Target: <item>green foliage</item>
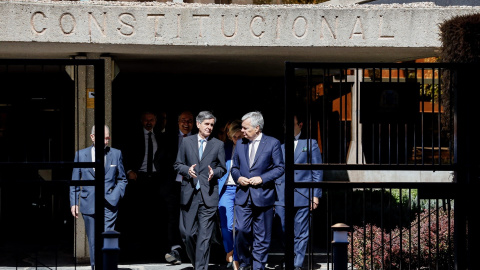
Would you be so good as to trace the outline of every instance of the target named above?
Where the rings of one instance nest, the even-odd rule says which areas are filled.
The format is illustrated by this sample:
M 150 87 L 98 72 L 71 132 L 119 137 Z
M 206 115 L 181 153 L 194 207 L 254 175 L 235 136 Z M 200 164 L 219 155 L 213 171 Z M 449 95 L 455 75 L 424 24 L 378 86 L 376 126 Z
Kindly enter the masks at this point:
M 437 84 L 425 84 L 425 87 L 422 87 L 422 85 L 420 85 L 420 91 L 421 95 L 424 99 L 422 100 L 429 101 L 438 101 L 440 96 L 439 85 Z

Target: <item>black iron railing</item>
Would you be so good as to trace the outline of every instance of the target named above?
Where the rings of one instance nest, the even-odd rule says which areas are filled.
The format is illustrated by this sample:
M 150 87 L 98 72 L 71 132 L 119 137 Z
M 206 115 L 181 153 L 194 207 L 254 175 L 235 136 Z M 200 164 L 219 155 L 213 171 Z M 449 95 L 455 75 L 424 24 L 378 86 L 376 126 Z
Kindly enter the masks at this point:
M 463 172 L 468 172 L 472 167 L 464 158 L 462 163 L 458 157 L 466 154 L 465 148 L 459 148 L 458 128 L 465 124 L 458 122 L 458 107 L 465 103 L 456 97 L 459 91 L 467 92 L 470 85 L 459 80 L 467 71 L 478 70 L 478 66 L 434 63 L 286 63 L 286 90 L 285 177 L 286 233 L 286 250 L 293 250 L 294 240 L 293 222 L 294 218 L 293 201 L 295 190 L 302 187 L 320 188 L 324 191 L 318 210 L 312 211 L 308 268 L 315 269 L 322 263 L 322 268 L 333 269 L 331 248 L 332 234 L 331 226 L 338 222 L 351 226 L 348 264 L 350 269 L 443 269 L 464 269 L 467 247 L 465 241 L 465 214 L 461 205 L 466 201 L 460 199 L 465 190 L 468 179 L 461 176 Z M 305 119 L 302 134 L 306 133 L 306 138 L 317 140 L 324 164 L 312 164 L 311 159 L 305 164 L 295 164 L 293 159 L 294 145 L 292 135 L 294 131 L 293 120 L 300 113 Z M 324 182 L 293 182 L 295 170 L 324 170 Z M 294 253 L 286 252 L 285 257 L 287 269 L 293 266 Z
M 96 201 L 104 202 L 104 176 L 103 151 L 96 151 L 96 162 L 72 162 L 75 148 L 73 142 L 75 126 L 79 128 L 83 127 L 74 116 L 76 89 L 65 72 L 66 67 L 88 66 L 93 68 L 95 96 L 94 105 L 94 121 L 96 125 L 103 126 L 105 122 L 105 86 L 104 79 L 105 65 L 103 59 L 0 59 L 0 74 L 2 81 L 0 100 L 0 169 L 3 173 L 0 177 L 0 221 L 3 233 L 0 245 L 0 266 L 55 268 L 59 266 L 59 258 L 66 258 L 65 251 L 71 250 L 69 239 L 74 239 L 74 231 L 65 232 L 66 224 L 70 224 L 73 219 L 69 212 L 68 191 L 70 186 L 96 186 Z M 95 168 L 97 177 L 95 181 L 70 181 L 72 168 Z M 96 222 L 95 226 L 96 240 L 96 269 L 102 269 L 102 242 L 103 222 Z M 103 204 L 96 204 L 95 216 L 104 216 Z M 104 138 L 104 129 L 97 129 L 97 136 Z M 72 263 L 76 267 L 76 258 Z M 71 259 L 71 253 L 66 257 Z

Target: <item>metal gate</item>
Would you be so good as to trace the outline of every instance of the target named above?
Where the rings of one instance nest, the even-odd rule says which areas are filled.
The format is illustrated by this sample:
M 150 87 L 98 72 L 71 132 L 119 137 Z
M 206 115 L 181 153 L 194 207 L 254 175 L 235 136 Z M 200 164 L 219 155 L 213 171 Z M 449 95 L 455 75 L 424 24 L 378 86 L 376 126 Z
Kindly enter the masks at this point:
M 286 229 L 285 253 L 286 269 L 292 269 L 295 265 L 294 242 L 298 242 L 298 235 L 294 234 L 294 222 L 297 209 L 293 206 L 295 194 L 302 188 L 309 188 L 308 196 L 311 201 L 317 188 L 323 192 L 317 210 L 310 211 L 308 249 L 303 267 L 310 269 L 345 269 L 333 263 L 332 226 L 340 222 L 348 225 L 348 258 L 344 265 L 350 269 L 468 269 L 468 254 L 472 254 L 467 242 L 475 242 L 466 229 L 471 221 L 465 207 L 469 183 L 477 180 L 474 152 L 479 150 L 478 144 L 473 144 L 473 135 L 468 113 L 469 98 L 479 97 L 477 93 L 469 97 L 466 93 L 478 92 L 478 86 L 472 83 L 479 70 L 478 65 L 461 65 L 433 63 L 294 63 L 286 62 L 285 115 L 286 122 L 285 141 L 285 183 Z M 299 114 L 304 118 L 302 132 L 306 134 L 307 146 L 301 150 L 309 156 L 306 164 L 294 164 L 294 121 Z M 295 179 L 295 173 L 304 170 L 323 170 L 323 182 L 315 182 L 310 179 Z M 312 145 L 318 142 L 323 164 L 312 162 Z
M 80 128 L 86 128 L 75 117 L 75 110 L 78 100 L 78 87 L 76 78 L 68 78 L 66 68 L 77 73 L 79 67 L 91 67 L 94 78 L 94 121 L 97 126 L 105 126 L 105 86 L 104 79 L 105 65 L 103 59 L 39 60 L 0 59 L 0 74 L 2 81 L 0 88 L 0 169 L 2 173 L 0 177 L 0 223 L 2 227 L 2 235 L 0 245 L 0 259 L 2 266 L 13 267 L 36 267 L 57 268 L 60 258 L 71 258 L 71 254 L 64 255 L 65 245 L 73 244 L 72 231 L 65 230 L 74 219 L 69 212 L 68 191 L 70 186 L 95 186 L 96 192 L 95 201 L 104 202 L 104 172 L 103 151 L 96 151 L 96 162 L 73 162 L 74 153 L 78 148 L 74 138 Z M 72 168 L 94 168 L 97 176 L 95 181 L 70 181 Z M 102 221 L 95 224 L 96 244 L 96 261 L 97 269 L 102 269 L 102 244 L 103 219 L 96 219 Z M 95 216 L 104 216 L 104 204 L 98 203 L 95 207 Z M 104 129 L 97 129 L 97 136 L 104 137 Z M 74 257 L 71 264 L 76 267 L 76 261 Z M 72 250 L 71 245 L 65 250 Z

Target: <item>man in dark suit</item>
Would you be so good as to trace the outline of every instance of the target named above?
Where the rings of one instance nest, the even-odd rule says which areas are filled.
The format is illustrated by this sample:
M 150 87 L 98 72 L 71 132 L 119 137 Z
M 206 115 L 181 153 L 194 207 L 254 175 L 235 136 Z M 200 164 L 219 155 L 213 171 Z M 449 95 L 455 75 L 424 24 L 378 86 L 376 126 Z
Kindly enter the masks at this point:
M 152 256 L 158 256 L 157 248 L 162 246 L 158 244 L 163 242 L 167 245 L 165 253 L 180 248 L 180 238 L 178 226 L 178 192 L 175 188 L 175 181 L 165 172 L 170 172 L 172 163 L 168 166 L 169 159 L 166 144 L 165 135 L 155 128 L 157 123 L 157 115 L 153 112 L 147 111 L 142 113 L 141 118 L 142 129 L 137 133 L 135 137 L 130 139 L 126 160 L 127 175 L 131 184 L 127 194 L 130 222 L 129 231 L 130 239 L 140 241 L 140 247 L 148 250 L 141 250 L 142 253 L 153 252 Z M 181 264 L 180 256 L 168 262 L 174 264 Z M 153 212 L 150 206 L 161 206 Z M 140 227 L 138 222 L 143 222 Z
M 265 269 L 271 238 L 271 233 L 273 221 L 273 207 L 275 199 L 275 180 L 284 174 L 284 163 L 282 155 L 280 142 L 276 139 L 262 133 L 264 122 L 262 114 L 258 112 L 250 112 L 242 117 L 242 129 L 244 140 L 237 142 L 231 171 L 233 179 L 237 183 L 237 187 L 235 199 L 236 233 L 237 252 L 241 270 L 260 269 Z
M 193 123 L 194 123 L 193 114 L 189 111 L 182 111 L 178 117 L 178 130 L 176 129 L 171 132 L 167 132 L 165 136 L 165 141 L 168 151 L 168 161 L 167 165 L 168 167 L 164 174 L 173 181 L 172 193 L 175 197 L 175 209 L 172 211 L 175 219 L 175 227 L 178 232 L 179 228 L 180 208 L 180 198 L 181 184 L 183 176 L 177 173 L 174 168 L 174 164 L 176 160 L 179 147 L 185 137 L 192 135 Z M 182 251 L 180 244 L 182 241 L 180 237 L 180 233 L 174 235 L 176 245 L 172 245 L 170 252 L 166 253 L 165 256 L 166 261 L 172 264 L 176 264 L 181 261 Z
M 110 136 L 109 128 L 105 125 L 105 136 L 104 140 L 105 150 L 105 217 L 105 231 L 110 231 L 114 230 L 118 212 L 118 205 L 120 200 L 124 195 L 127 182 L 122 161 L 122 154 L 120 150 L 108 147 Z M 89 247 L 91 265 L 93 270 L 95 263 L 95 235 L 94 231 L 95 225 L 95 186 L 85 186 L 80 189 L 80 186 L 70 186 L 70 206 L 72 215 L 77 219 L 79 210 L 82 214 L 84 221 Z M 76 152 L 74 162 L 95 162 L 95 127 L 93 127 L 90 135 L 93 145 L 89 147 Z M 74 168 L 72 175 L 72 180 L 95 180 L 95 173 L 94 168 Z M 100 146 L 103 147 L 103 145 L 100 140 Z M 104 151 L 100 147 L 100 151 Z
M 196 118 L 196 122 L 198 130 L 198 134 L 193 136 L 185 137 L 179 148 L 177 159 L 174 166 L 176 171 L 183 176 L 180 200 L 181 209 L 180 214 L 180 232 L 186 248 L 186 252 L 193 265 L 195 270 L 204 270 L 208 269 L 210 250 L 210 245 L 219 198 L 218 189 L 218 180 L 226 173 L 224 143 L 211 135 L 216 119 L 213 114 L 207 111 L 201 111 Z
M 322 193 L 321 189 L 314 188 L 311 196 L 309 188 L 296 188 L 294 191 L 294 206 L 295 216 L 294 221 L 294 264 L 295 270 L 301 270 L 303 265 L 309 237 L 309 230 L 308 226 L 309 222 L 310 212 L 317 208 Z M 294 116 L 294 133 L 295 137 L 294 146 L 294 160 L 295 164 L 305 164 L 307 163 L 318 164 L 322 163 L 322 157 L 316 140 L 312 139 L 308 140 L 301 136 L 301 130 L 303 126 L 303 121 L 301 117 Z M 284 245 L 285 233 L 285 175 L 276 180 L 276 188 L 277 198 L 275 202 L 275 214 L 279 221 L 281 230 L 281 236 L 282 242 Z M 323 180 L 323 170 L 296 170 L 294 178 L 294 182 L 319 182 Z M 285 146 L 282 145 L 283 158 L 285 156 Z

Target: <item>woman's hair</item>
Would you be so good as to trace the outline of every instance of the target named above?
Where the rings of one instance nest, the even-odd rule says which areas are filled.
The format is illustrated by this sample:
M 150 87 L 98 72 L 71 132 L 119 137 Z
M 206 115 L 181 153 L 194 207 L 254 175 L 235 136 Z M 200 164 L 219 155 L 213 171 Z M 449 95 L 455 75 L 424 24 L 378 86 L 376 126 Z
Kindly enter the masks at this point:
M 242 121 L 240 120 L 234 120 L 229 124 L 227 134 L 229 136 L 227 137 L 231 139 L 233 135 L 239 131 L 241 131 L 242 127 L 242 125 L 241 127 Z

